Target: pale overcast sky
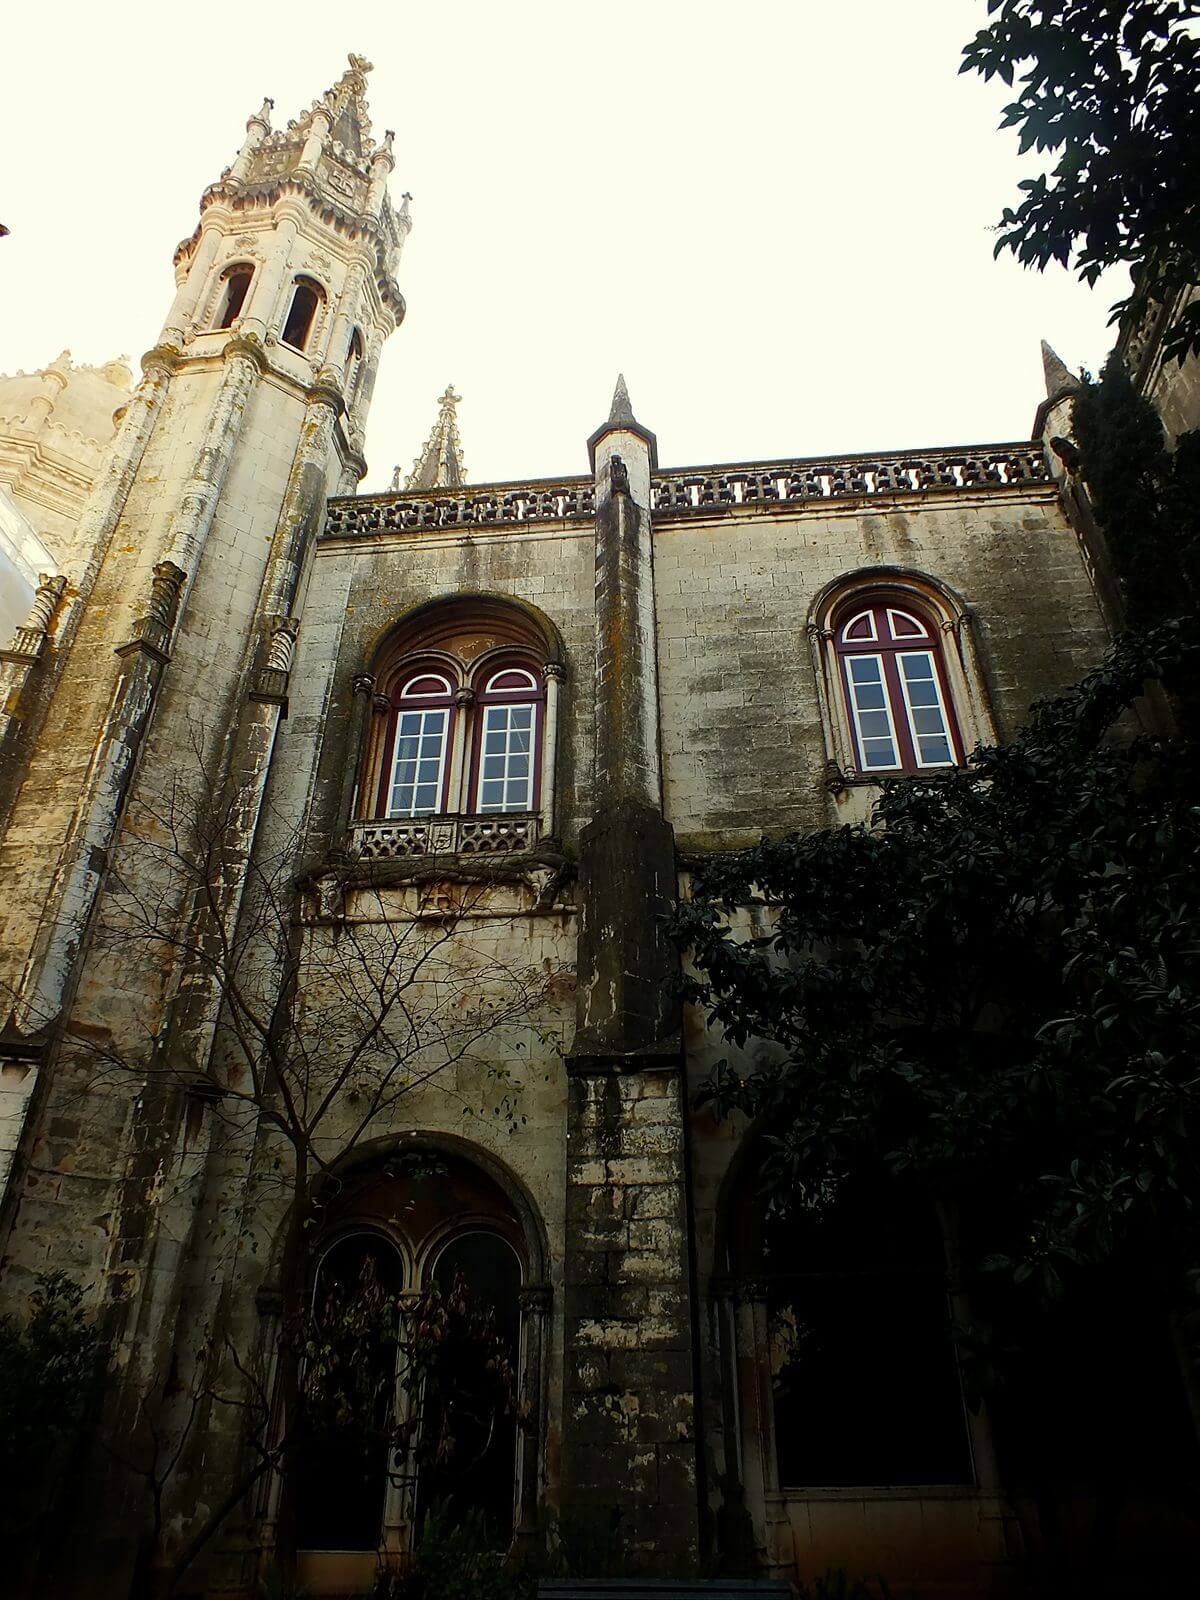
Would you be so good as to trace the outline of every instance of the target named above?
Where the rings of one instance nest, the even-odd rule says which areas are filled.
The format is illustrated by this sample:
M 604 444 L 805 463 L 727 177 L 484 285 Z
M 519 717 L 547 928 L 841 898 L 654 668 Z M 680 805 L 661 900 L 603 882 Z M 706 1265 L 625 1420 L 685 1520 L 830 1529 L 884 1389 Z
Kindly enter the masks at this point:
M 1111 340 L 1105 321 L 1119 284 L 1089 291 L 1057 267 L 1039 277 L 992 255 L 992 227 L 1020 177 L 1014 135 L 996 130 L 1004 87 L 957 75 L 962 43 L 983 23 L 984 0 L 744 0 L 734 5 L 695 0 L 464 0 L 424 4 L 258 0 L 185 7 L 160 0 L 53 0 L 6 14 L 1 218 L 13 232 L 0 243 L 0 372 L 42 366 L 66 345 L 80 362 L 139 355 L 153 342 L 172 296 L 171 250 L 196 224 L 198 195 L 237 151 L 246 117 L 269 93 L 280 126 L 339 76 L 352 49 L 374 61 L 369 97 L 375 130 L 397 130 L 393 196 L 412 191 L 414 224 L 399 270 L 409 316 L 386 347 L 367 438 L 368 488 L 385 487 L 395 461 L 407 470 L 432 424 L 446 382 L 458 387 L 465 460 L 473 483 L 586 471 L 585 439 L 606 414 L 617 369 L 625 370 L 637 415 L 657 432 L 664 466 L 1027 437 L 1041 392 L 1040 337 L 1048 337 L 1069 364 L 1098 367 Z

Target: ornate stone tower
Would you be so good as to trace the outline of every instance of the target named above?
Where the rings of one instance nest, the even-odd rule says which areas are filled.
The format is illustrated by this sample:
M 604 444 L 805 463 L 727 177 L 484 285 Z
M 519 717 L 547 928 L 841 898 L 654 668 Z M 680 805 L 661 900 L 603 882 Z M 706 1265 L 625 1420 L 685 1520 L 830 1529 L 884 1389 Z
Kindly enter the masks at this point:
M 365 472 L 361 444 L 380 348 L 405 313 L 394 275 L 410 218 L 388 202 L 393 134 L 373 142 L 364 97 L 369 62 L 351 55 L 348 71 L 295 122 L 272 132 L 269 100 L 250 119 L 238 157 L 203 194 L 198 228 L 176 251 L 176 297 L 94 480 L 63 575 L 50 575 L 29 620 L 0 660 L 0 857 L 6 882 L 0 969 L 4 1079 L 0 1181 L 9 1185 L 3 1214 L 12 1285 L 44 1264 L 52 1238 L 76 1240 L 75 1270 L 92 1285 L 111 1339 L 126 1350 L 127 1389 L 109 1397 L 114 1427 L 133 1426 L 137 1395 L 161 1385 L 162 1336 L 178 1306 L 173 1262 L 200 1200 L 179 1201 L 166 1232 L 140 1181 L 176 1142 L 189 1109 L 154 1079 L 100 1102 L 59 1068 L 64 1035 L 103 1037 L 126 1064 L 168 1052 L 174 1068 L 208 1059 L 220 1002 L 178 952 L 235 921 L 288 684 L 312 552 L 329 493 L 350 491 Z M 95 933 L 114 921 L 108 888 L 134 838 L 147 839 L 167 814 L 175 828 L 220 805 L 237 821 L 216 904 L 199 909 L 168 862 L 154 890 L 160 914 L 185 935 L 160 964 L 132 960 Z M 81 1124 L 78 1176 L 45 1205 L 14 1155 L 33 1149 L 71 1103 Z M 97 1503 L 91 1556 L 97 1594 L 128 1561 L 119 1505 Z

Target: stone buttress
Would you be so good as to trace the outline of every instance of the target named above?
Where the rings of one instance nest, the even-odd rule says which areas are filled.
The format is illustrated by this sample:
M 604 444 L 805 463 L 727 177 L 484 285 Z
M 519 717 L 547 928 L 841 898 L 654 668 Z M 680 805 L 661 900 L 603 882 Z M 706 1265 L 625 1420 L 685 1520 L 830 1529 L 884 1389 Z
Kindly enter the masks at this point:
M 663 936 L 660 917 L 676 892 L 673 833 L 662 812 L 650 478 L 657 464 L 654 436 L 636 422 L 620 379 L 609 421 L 588 441 L 596 482 L 596 641 L 595 814 L 580 840 L 581 914 L 576 1035 L 569 1059 L 563 1503 L 573 1516 L 602 1518 L 620 1508 L 619 1534 L 637 1563 L 661 1571 L 686 1570 L 695 1562 L 699 1540 L 692 1297 L 686 1183 L 687 1151 L 676 955 Z

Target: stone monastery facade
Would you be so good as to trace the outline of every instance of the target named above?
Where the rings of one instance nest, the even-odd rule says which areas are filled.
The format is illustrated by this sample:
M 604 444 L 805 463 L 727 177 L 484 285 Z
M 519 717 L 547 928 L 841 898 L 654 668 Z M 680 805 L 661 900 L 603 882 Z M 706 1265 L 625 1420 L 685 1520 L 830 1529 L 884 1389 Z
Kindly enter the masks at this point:
M 127 1467 L 98 1444 L 72 1465 L 39 1593 L 124 1597 L 147 1564 L 169 1565 L 278 1429 L 285 1305 L 363 1264 L 410 1303 L 453 1268 L 490 1286 L 516 1375 L 517 1419 L 494 1433 L 473 1493 L 503 1538 L 532 1538 L 551 1516 L 621 1507 L 621 1538 L 654 1571 L 751 1570 L 787 1579 L 842 1565 L 953 1596 L 1001 1592 L 1024 1533 L 981 1417 L 954 1400 L 941 1464 L 858 1481 L 852 1468 L 808 1464 L 782 1390 L 768 1304 L 739 1245 L 745 1132 L 692 1107 L 692 1091 L 727 1047 L 679 1010 L 659 918 L 700 854 L 867 816 L 879 774 L 936 769 L 1016 730 L 1032 701 L 1077 682 L 1110 637 L 1104 574 L 1047 439 L 1064 433 L 1072 379 L 1052 355 L 1034 440 L 679 469 L 662 462 L 622 383 L 570 478 L 467 486 L 450 390 L 407 487 L 361 497 L 363 435 L 383 347 L 405 317 L 397 276 L 410 215 L 389 198 L 393 135 L 371 135 L 361 57 L 345 73 L 300 119 L 274 130 L 266 102 L 175 255 L 175 298 L 135 386 L 115 367 L 87 377 L 120 406 L 114 435 L 56 467 L 57 435 L 25 424 L 84 381 L 56 362 L 0 415 L 0 479 L 57 560 L 1 662 L 3 1305 L 20 1306 L 41 1271 L 61 1267 L 83 1286 L 112 1353 L 96 1427 Z M 410 1547 L 431 1479 L 393 1465 L 265 1464 L 217 1528 L 180 1592 L 246 1596 L 282 1552 L 309 1594 L 355 1594 Z M 285 1174 L 296 1148 L 281 1096 L 312 1135 L 304 1227 Z M 400 1000 L 387 989 L 400 952 L 430 965 Z M 168 1460 L 155 1543 L 144 1465 Z M 272 1414 L 253 1435 L 247 1393 Z

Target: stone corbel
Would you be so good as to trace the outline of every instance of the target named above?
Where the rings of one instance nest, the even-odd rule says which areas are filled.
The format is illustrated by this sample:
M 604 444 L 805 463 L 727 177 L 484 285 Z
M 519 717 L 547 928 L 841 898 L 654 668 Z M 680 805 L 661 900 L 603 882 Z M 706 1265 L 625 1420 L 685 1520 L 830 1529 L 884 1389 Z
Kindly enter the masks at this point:
M 0 660 L 31 665 L 40 658 L 46 646 L 53 617 L 67 584 L 66 576 L 53 574 L 40 574 L 33 604 L 25 623 L 18 627 L 8 649 L 0 652 Z
M 295 643 L 300 625 L 299 618 L 284 616 L 271 619 L 269 626 L 269 640 L 265 663 L 256 675 L 250 693 L 250 699 L 281 706 L 283 716 L 287 715 L 287 696 Z
M 115 650 L 119 656 L 143 652 L 164 663 L 169 660 L 169 647 L 186 573 L 171 561 L 163 561 L 154 566 L 147 611 L 135 621 L 131 638 Z

